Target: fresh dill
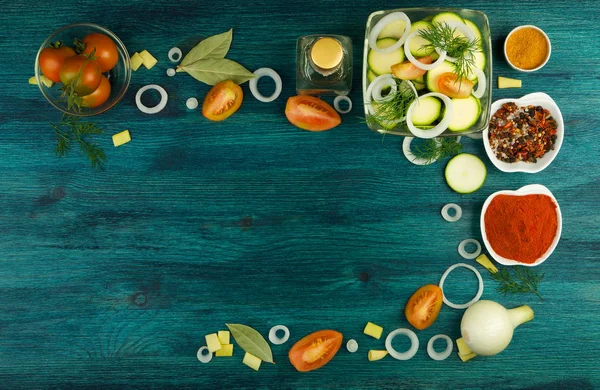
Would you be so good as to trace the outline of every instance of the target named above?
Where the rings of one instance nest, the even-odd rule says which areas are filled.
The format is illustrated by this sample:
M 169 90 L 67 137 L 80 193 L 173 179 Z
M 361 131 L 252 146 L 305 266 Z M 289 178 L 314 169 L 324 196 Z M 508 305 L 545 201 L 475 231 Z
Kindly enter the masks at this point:
M 541 301 L 543 301 L 543 299 L 539 293 L 538 290 L 539 283 L 543 280 L 544 274 L 533 271 L 531 268 L 522 266 L 513 267 L 514 272 L 512 273 L 506 269 L 502 269 L 497 272 L 492 274 L 492 279 L 500 283 L 498 284 L 497 291 L 504 295 L 520 293 L 532 293 L 538 296 Z
M 371 127 L 382 126 L 385 130 L 389 130 L 399 123 L 405 120 L 408 109 L 411 104 L 417 97 L 411 88 L 404 85 L 400 79 L 396 91 L 391 92 L 379 101 L 372 101 L 370 104 L 373 112 L 366 117 L 367 124 Z
M 426 160 L 427 164 L 440 159 L 457 155 L 462 149 L 462 144 L 459 143 L 455 137 L 441 137 L 436 139 L 426 139 L 421 147 L 417 146 L 414 149 L 414 153 L 415 157 Z
M 455 58 L 453 65 L 458 81 L 468 77 L 475 66 L 475 58 L 474 53 L 481 51 L 481 44 L 479 39 L 469 39 L 463 35 L 458 33 L 457 30 L 446 23 L 434 23 L 431 28 L 420 30 L 418 35 L 430 42 L 422 47 L 429 50 L 437 48 L 446 51 L 447 56 Z
M 66 114 L 61 117 L 61 122 L 52 125 L 57 140 L 57 144 L 55 151 L 59 157 L 66 155 L 73 144 L 78 144 L 81 150 L 90 161 L 92 168 L 103 169 L 106 161 L 106 154 L 91 138 L 95 135 L 99 135 L 104 132 L 96 123 L 90 122 L 82 122 L 78 117 Z

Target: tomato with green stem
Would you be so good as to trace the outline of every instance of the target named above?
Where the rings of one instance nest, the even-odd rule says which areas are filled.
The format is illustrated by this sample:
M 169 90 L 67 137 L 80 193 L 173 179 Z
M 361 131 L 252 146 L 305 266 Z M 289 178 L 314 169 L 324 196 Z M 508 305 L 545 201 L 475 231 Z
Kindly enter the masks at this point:
M 215 84 L 207 94 L 203 102 L 202 111 L 203 116 L 212 121 L 221 121 L 226 119 L 232 115 L 238 110 L 242 103 L 243 97 L 243 93 L 241 87 L 237 84 L 230 80 L 226 80 Z
M 60 80 L 65 86 L 75 92 L 80 96 L 89 95 L 97 89 L 101 81 L 101 72 L 100 67 L 97 62 L 84 55 L 77 55 L 72 57 L 66 58 L 59 71 Z
M 289 359 L 293 366 L 300 372 L 307 372 L 320 368 L 332 360 L 340 348 L 343 337 L 341 333 L 333 330 L 321 330 L 308 335 L 296 342 L 289 352 Z
M 410 298 L 405 308 L 405 314 L 409 323 L 419 330 L 423 330 L 433 324 L 437 317 L 441 308 L 443 301 L 443 294 L 441 289 L 437 285 L 429 284 L 418 289 Z
M 110 96 L 111 90 L 111 86 L 109 81 L 106 76 L 102 75 L 100 83 L 98 87 L 95 91 L 88 95 L 82 97 L 82 106 L 90 108 L 94 108 L 99 106 L 103 104 L 107 101 Z
M 286 105 L 285 114 L 288 120 L 294 125 L 302 129 L 310 131 L 323 131 L 331 129 L 335 127 L 341 123 L 341 118 L 334 108 L 319 98 L 304 95 L 300 95 L 289 98 Z
M 91 33 L 84 37 L 82 41 L 85 45 L 85 48 L 82 52 L 82 54 L 89 54 L 94 53 L 95 59 L 99 65 L 102 73 L 107 72 L 113 68 L 118 62 L 119 55 L 117 47 L 114 41 L 109 37 L 103 34 L 97 33 Z
M 62 66 L 66 58 L 77 55 L 72 47 L 64 46 L 59 42 L 55 42 L 41 51 L 39 55 L 39 66 L 41 71 L 44 76 L 56 83 L 61 81 L 59 73 Z

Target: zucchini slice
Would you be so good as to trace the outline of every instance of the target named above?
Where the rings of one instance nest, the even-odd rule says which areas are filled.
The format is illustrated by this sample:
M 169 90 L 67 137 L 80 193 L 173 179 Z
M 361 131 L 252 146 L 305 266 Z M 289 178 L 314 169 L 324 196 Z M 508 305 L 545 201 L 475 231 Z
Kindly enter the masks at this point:
M 441 116 L 442 108 L 442 104 L 440 100 L 435 97 L 431 96 L 426 96 L 428 97 L 423 97 L 418 100 L 418 103 L 412 111 L 411 117 L 412 121 L 415 126 L 425 126 L 430 125 L 434 122 Z
M 452 118 L 448 127 L 450 131 L 458 132 L 467 130 L 476 123 L 480 116 L 481 112 L 481 105 L 479 100 L 473 96 L 471 94 L 468 98 L 460 99 L 452 98 L 453 113 Z
M 406 22 L 403 20 L 396 20 L 386 25 L 380 33 L 377 39 L 392 38 L 396 40 L 396 41 L 402 37 L 406 28 Z M 379 44 L 376 46 L 381 47 Z
M 428 89 L 432 92 L 440 92 L 438 86 L 438 82 L 439 78 L 443 73 L 450 72 L 454 72 L 454 66 L 450 61 L 445 61 L 433 69 L 428 71 L 425 75 L 426 77 L 426 84 Z
M 482 35 L 479 29 L 475 23 L 468 19 L 463 19 L 465 25 L 472 31 L 475 38 L 479 40 L 480 44 L 481 46 L 482 44 Z
M 369 68 L 367 71 L 367 78 L 370 84 L 373 80 L 378 76 Z
M 451 159 L 448 163 L 445 170 L 445 179 L 450 188 L 458 193 L 465 194 L 471 193 L 479 189 L 484 183 L 486 178 L 487 172 L 485 165 L 478 157 L 471 154 L 461 153 Z
M 456 22 L 460 23 L 464 23 L 464 21 L 462 17 L 455 13 L 451 12 L 443 12 L 433 16 L 432 23 Z
M 409 47 L 411 54 L 416 57 L 423 57 L 429 55 L 436 50 L 433 47 L 423 48 L 422 47 L 429 44 L 430 42 L 418 35 L 411 39 Z M 413 32 L 430 29 L 432 24 L 424 21 L 419 21 L 411 25 L 410 33 Z
M 368 54 L 367 60 L 369 68 L 377 75 L 387 74 L 391 74 L 391 66 L 404 61 L 404 51 L 402 46 L 397 49 L 389 53 L 382 53 L 370 50 Z M 389 38 L 385 38 L 377 41 L 377 47 L 384 48 L 394 45 L 397 41 L 397 39 Z

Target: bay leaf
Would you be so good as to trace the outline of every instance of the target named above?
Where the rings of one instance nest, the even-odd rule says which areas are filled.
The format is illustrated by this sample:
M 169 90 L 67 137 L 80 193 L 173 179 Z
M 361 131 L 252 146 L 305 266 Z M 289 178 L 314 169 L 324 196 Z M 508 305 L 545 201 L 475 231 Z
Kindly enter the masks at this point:
M 254 329 L 248 326 L 240 324 L 226 324 L 235 340 L 238 345 L 245 351 L 257 357 L 263 361 L 269 363 L 274 363 L 270 346 L 261 334 Z
M 197 61 L 207 58 L 224 58 L 228 52 L 232 41 L 232 29 L 231 29 L 224 33 L 212 36 L 203 40 L 190 51 L 182 60 L 176 71 L 183 71 L 182 68 L 193 64 Z
M 227 80 L 231 80 L 237 84 L 241 84 L 251 79 L 256 77 L 253 73 L 249 71 L 237 62 L 223 58 L 207 58 L 196 61 L 192 64 L 187 66 L 180 66 L 183 70 L 199 81 L 209 85 L 213 85 L 221 81 Z

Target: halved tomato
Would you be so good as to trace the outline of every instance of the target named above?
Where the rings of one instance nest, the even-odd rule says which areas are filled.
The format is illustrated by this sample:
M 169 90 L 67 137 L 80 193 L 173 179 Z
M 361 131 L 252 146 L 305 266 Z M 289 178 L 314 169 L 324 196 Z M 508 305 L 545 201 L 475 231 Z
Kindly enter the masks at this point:
M 413 80 L 418 78 L 424 75 L 427 71 L 419 68 L 409 61 L 406 61 L 396 64 L 391 67 L 392 72 L 395 77 L 404 80 Z M 425 57 L 417 58 L 417 62 L 418 61 L 424 64 L 432 64 L 432 56 L 427 56 Z
M 289 98 L 286 105 L 285 114 L 289 121 L 294 125 L 302 129 L 312 131 L 323 131 L 331 129 L 335 127 L 341 123 L 341 118 L 334 108 L 322 100 L 311 96 L 300 95 Z
M 468 98 L 471 94 L 474 87 L 474 83 L 470 80 L 466 78 L 462 78 L 459 80 L 457 74 L 450 72 L 445 73 L 441 74 L 438 80 L 438 87 L 441 93 L 452 98 Z
M 226 119 L 232 115 L 238 110 L 242 103 L 243 97 L 243 93 L 241 87 L 237 84 L 230 80 L 226 80 L 215 84 L 205 97 L 202 108 L 202 114 L 208 119 L 212 121 L 221 121 Z
M 296 342 L 289 352 L 289 358 L 293 366 L 300 372 L 308 372 L 320 368 L 329 362 L 337 353 L 341 345 L 343 337 L 341 333 L 333 330 L 322 330 L 313 333 Z
M 437 285 L 429 284 L 420 288 L 412 295 L 407 304 L 405 310 L 405 314 L 407 319 L 411 325 L 420 330 L 422 330 L 428 327 L 434 322 L 438 315 L 443 302 L 443 294 L 441 289 Z

